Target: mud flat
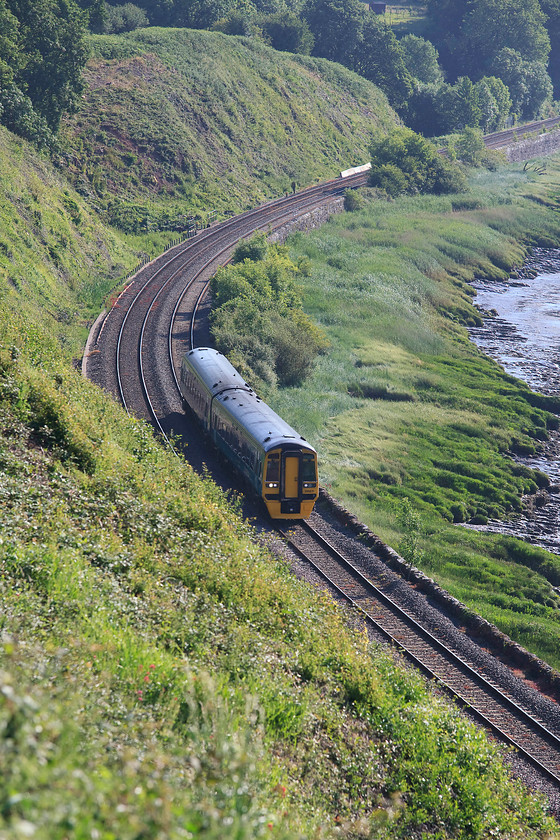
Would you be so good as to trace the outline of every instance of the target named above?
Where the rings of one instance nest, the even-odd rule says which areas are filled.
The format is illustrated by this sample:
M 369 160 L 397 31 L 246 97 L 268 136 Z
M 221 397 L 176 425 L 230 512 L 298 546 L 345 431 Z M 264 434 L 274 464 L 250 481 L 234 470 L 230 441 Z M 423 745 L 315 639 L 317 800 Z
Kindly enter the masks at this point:
M 506 372 L 523 380 L 535 391 L 549 395 L 560 396 L 560 249 L 534 249 L 531 256 L 519 272 L 504 282 L 477 281 L 472 284 L 477 291 L 476 304 L 484 319 L 483 325 L 469 329 L 471 338 L 483 352 L 500 363 Z M 543 444 L 542 452 L 532 457 L 515 457 L 516 461 L 546 473 L 550 479 L 552 492 L 527 501 L 527 512 L 514 516 L 506 522 L 490 520 L 487 525 L 468 526 L 484 531 L 497 532 L 519 537 L 560 555 L 560 432 L 551 432 L 549 441 Z

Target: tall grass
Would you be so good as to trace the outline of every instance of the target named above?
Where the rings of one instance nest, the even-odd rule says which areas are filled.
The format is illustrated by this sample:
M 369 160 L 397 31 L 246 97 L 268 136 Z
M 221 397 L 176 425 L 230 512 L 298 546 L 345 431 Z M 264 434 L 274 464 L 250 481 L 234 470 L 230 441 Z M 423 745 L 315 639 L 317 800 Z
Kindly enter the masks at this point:
M 542 486 L 544 477 L 516 467 L 507 452 L 534 452 L 558 418 L 534 407 L 528 389 L 481 355 L 469 341 L 466 326 L 480 322 L 470 281 L 477 276 L 500 279 L 522 263 L 528 244 L 558 242 L 560 234 L 555 186 L 560 166 L 556 158 L 548 160 L 548 176 L 539 179 L 519 166 L 505 166 L 494 172 L 472 172 L 470 192 L 459 197 L 412 196 L 388 202 L 372 199 L 364 210 L 335 218 L 310 235 L 296 234 L 289 240 L 295 257 L 308 256 L 313 269 L 304 286 L 307 311 L 323 326 L 331 343 L 330 351 L 318 360 L 307 387 L 272 393 L 269 397 L 279 412 L 302 428 L 319 449 L 322 481 L 360 517 L 398 549 L 411 540 L 402 514 L 410 505 L 422 524 L 415 538 L 422 567 L 450 591 L 556 667 L 560 667 L 558 648 L 549 639 L 560 635 L 556 573 L 558 561 L 541 552 L 541 561 L 520 559 L 511 543 L 505 546 L 499 538 L 457 528 L 465 520 L 481 523 L 520 509 L 520 497 Z M 531 623 L 530 634 L 519 615 Z

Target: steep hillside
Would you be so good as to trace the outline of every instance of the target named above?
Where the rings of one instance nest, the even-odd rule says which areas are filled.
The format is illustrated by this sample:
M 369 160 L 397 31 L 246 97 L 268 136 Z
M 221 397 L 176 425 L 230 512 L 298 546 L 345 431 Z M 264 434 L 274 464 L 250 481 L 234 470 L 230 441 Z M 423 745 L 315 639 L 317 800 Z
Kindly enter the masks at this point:
M 2 316 L 0 340 L 31 347 L 37 331 L 51 344 L 53 352 L 64 353 L 67 358 L 80 358 L 89 322 L 97 313 L 104 296 L 137 261 L 136 253 L 111 231 L 56 170 L 27 143 L 1 127 L 0 134 L 0 293 Z
M 89 63 L 86 77 L 88 86 L 81 112 L 65 124 L 70 175 L 81 192 L 110 207 L 111 216 L 126 229 L 142 229 L 142 214 L 147 212 L 154 226 L 172 225 L 186 212 L 238 210 L 290 190 L 293 180 L 300 186 L 335 175 L 339 169 L 366 160 L 373 131 L 386 131 L 397 119 L 377 87 L 339 66 L 323 60 L 279 53 L 252 39 L 186 30 L 146 29 L 119 38 L 106 36 L 92 39 L 95 56 Z
M 0 756 L 0 837 L 42 840 L 201 838 L 207 840 L 326 837 L 506 837 L 517 840 L 555 836 L 544 802 L 511 782 L 494 745 L 411 672 L 400 668 L 389 654 L 367 644 L 365 633 L 350 631 L 331 603 L 294 579 L 283 563 L 254 542 L 250 531 L 216 487 L 159 447 L 148 427 L 131 418 L 73 369 L 89 321 L 109 288 L 136 262 L 139 252 L 160 248 L 164 235 L 122 236 L 105 222 L 111 196 L 142 202 L 157 213 L 185 206 L 175 193 L 179 150 L 187 156 L 186 133 L 173 134 L 161 90 L 136 82 L 129 69 L 153 73 L 154 85 L 173 73 L 163 56 L 149 58 L 131 38 L 99 41 L 128 58 L 93 61 L 90 72 L 127 70 L 113 96 L 105 83 L 89 90 L 111 106 L 111 121 L 99 112 L 94 128 L 94 104 L 67 126 L 68 157 L 58 172 L 29 146 L 0 130 Z M 333 67 L 333 79 L 348 78 L 350 87 L 324 81 L 329 65 L 284 58 L 286 64 L 316 78 L 321 105 L 307 107 L 319 126 L 327 125 L 325 95 L 352 100 L 353 77 Z M 306 149 L 309 171 L 302 162 L 297 172 L 319 176 L 340 161 L 336 140 L 313 136 L 310 117 L 308 141 L 283 169 L 286 178 Z M 201 33 L 201 44 L 232 44 L 248 60 L 222 64 L 226 87 L 241 88 L 245 76 L 260 87 L 249 58 L 273 60 L 270 50 Z M 235 187 L 239 203 L 252 201 L 235 182 L 245 155 L 258 155 L 258 130 L 245 136 L 243 153 L 232 145 L 223 159 L 238 161 L 215 189 L 221 201 Z M 343 113 L 363 127 L 363 149 L 376 93 L 356 81 L 365 96 Z M 185 40 L 194 52 L 196 37 L 190 33 L 143 34 L 169 44 Z M 250 197 L 265 195 L 254 172 L 246 168 L 244 184 Z M 189 173 L 184 179 L 202 205 L 204 180 Z M 223 108 L 207 86 L 204 119 Z M 284 138 L 285 124 L 270 111 L 268 132 Z M 209 184 L 213 158 L 201 144 L 199 154 Z M 68 167 L 83 196 L 63 179 Z M 159 135 L 147 103 L 160 115 Z M 204 64 L 201 51 L 192 60 L 192 68 Z M 272 148 L 281 160 L 281 140 Z

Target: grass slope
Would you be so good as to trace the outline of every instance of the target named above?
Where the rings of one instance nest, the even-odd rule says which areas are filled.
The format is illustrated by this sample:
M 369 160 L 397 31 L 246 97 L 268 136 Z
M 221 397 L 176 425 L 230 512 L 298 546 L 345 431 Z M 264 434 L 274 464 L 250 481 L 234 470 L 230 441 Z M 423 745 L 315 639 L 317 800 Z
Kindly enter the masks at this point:
M 120 238 L 97 217 L 92 206 L 26 144 L 1 130 L 0 359 L 0 837 L 45 840 L 193 838 L 332 837 L 546 838 L 556 834 L 541 801 L 509 780 L 494 746 L 446 705 L 418 677 L 397 667 L 390 656 L 369 646 L 362 632 L 349 630 L 330 603 L 295 580 L 283 564 L 253 542 L 250 533 L 217 489 L 156 445 L 150 429 L 129 417 L 74 370 L 86 323 L 115 278 L 134 264 L 139 250 L 155 248 L 163 238 Z
M 174 218 L 188 211 L 202 216 L 206 210 L 233 211 L 255 205 L 265 198 L 289 191 L 294 180 L 301 186 L 336 175 L 340 169 L 368 160 L 367 148 L 374 130 L 387 130 L 397 121 L 383 94 L 373 85 L 340 66 L 322 60 L 276 52 L 259 42 L 215 33 L 184 30 L 145 29 L 121 37 L 101 36 L 92 39 L 95 56 L 89 63 L 86 77 L 88 86 L 80 113 L 66 123 L 66 139 L 71 152 L 70 171 L 78 188 L 104 204 L 117 201 L 112 213 L 130 221 L 136 217 L 132 208 L 118 207 L 118 202 L 137 203 L 136 214 L 148 213 L 160 219 L 164 210 Z
M 323 482 L 382 537 L 461 600 L 554 666 L 560 669 L 559 558 L 510 538 L 475 533 L 455 525 L 468 519 L 482 524 L 489 517 L 502 517 L 520 508 L 520 496 L 546 484 L 546 477 L 516 465 L 508 452 L 534 453 L 551 428 L 558 428 L 558 400 L 540 398 L 480 353 L 468 339 L 466 326 L 479 320 L 469 282 L 474 276 L 504 278 L 512 266 L 521 264 L 526 243 L 556 244 L 560 236 L 557 193 L 560 162 L 549 158 L 546 177 L 523 171 L 522 165 L 472 175 L 471 192 L 457 197 L 414 197 L 388 202 L 375 200 L 362 212 L 334 219 L 318 231 L 292 239 L 295 257 L 307 256 L 313 268 L 305 284 L 305 308 L 325 329 L 332 345 L 305 386 L 269 396 L 276 408 L 319 447 Z

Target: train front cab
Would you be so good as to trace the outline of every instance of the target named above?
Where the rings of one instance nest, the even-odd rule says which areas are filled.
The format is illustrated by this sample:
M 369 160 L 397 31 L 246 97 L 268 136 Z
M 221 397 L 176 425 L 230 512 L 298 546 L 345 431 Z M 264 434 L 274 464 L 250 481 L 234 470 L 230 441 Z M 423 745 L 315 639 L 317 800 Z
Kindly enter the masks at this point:
M 317 457 L 315 451 L 292 447 L 282 447 L 270 451 L 266 454 L 264 466 L 262 494 L 270 516 L 275 519 L 287 519 L 306 518 L 310 516 L 318 496 Z

